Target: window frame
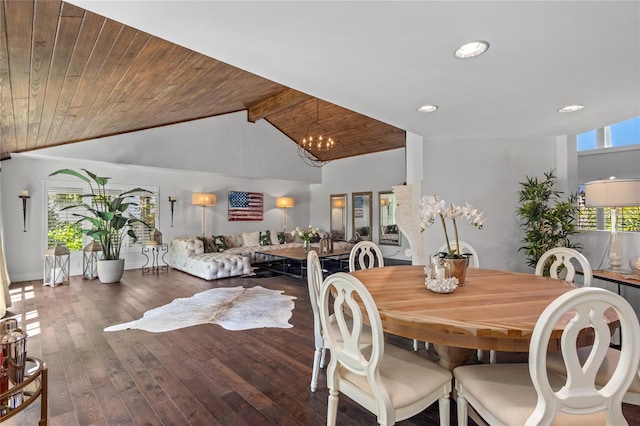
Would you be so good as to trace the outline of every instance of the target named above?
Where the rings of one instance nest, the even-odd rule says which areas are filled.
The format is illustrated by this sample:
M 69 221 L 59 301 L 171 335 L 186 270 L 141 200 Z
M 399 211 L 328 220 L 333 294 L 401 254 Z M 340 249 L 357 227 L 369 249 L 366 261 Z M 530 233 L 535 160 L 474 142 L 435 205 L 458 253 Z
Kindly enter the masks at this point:
M 136 243 L 131 243 L 130 238 L 126 235 L 122 247 L 121 253 L 125 254 L 133 251 L 133 247 L 137 252 L 141 246 L 153 238 L 154 231 L 160 227 L 160 220 L 159 187 L 150 185 L 113 184 L 109 184 L 105 187 L 108 193 L 117 194 L 139 188 L 147 190 L 151 192 L 149 196 L 155 205 L 154 218 L 154 222 L 146 235 L 147 238 L 139 238 Z M 91 193 L 89 184 L 80 182 L 49 180 L 45 180 L 44 185 L 44 212 L 43 216 L 45 233 L 43 244 L 46 251 L 49 247 L 48 243 L 49 221 L 48 202 L 49 204 L 49 192 L 54 189 L 78 190 L 80 194 L 86 195 Z M 82 247 L 85 247 L 92 239 L 83 234 L 82 243 Z M 135 213 L 128 209 L 126 214 L 135 216 Z M 70 250 L 71 253 L 81 253 L 83 250 Z

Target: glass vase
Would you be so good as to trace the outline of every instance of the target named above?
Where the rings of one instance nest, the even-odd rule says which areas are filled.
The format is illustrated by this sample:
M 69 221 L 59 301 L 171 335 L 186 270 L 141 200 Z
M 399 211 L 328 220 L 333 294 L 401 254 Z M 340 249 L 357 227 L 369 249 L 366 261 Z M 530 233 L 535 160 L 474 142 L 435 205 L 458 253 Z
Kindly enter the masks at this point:
M 310 240 L 303 240 L 303 249 L 306 254 L 310 249 L 311 245 Z

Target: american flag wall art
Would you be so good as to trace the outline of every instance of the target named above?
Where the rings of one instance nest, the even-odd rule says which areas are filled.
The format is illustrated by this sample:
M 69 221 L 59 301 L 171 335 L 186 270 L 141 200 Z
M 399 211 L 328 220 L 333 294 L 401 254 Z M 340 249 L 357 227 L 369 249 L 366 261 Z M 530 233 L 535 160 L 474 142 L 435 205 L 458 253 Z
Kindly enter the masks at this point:
M 251 192 L 230 191 L 228 199 L 228 221 L 240 221 L 263 220 L 263 193 Z

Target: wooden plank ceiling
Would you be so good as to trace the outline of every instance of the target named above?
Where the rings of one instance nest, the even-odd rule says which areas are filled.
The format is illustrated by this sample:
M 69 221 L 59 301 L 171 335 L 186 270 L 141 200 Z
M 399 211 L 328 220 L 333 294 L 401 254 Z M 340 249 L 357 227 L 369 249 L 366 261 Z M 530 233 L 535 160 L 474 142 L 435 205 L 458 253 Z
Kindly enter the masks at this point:
M 265 119 L 295 142 L 301 140 L 318 112 L 321 126 L 338 139 L 338 149 L 317 154 L 322 161 L 405 147 L 405 131 L 294 90 L 64 2 L 44 0 L 2 0 L 0 11 L 1 38 L 0 45 L 0 159 L 8 159 L 11 154 L 120 134 L 245 110 L 250 121 Z

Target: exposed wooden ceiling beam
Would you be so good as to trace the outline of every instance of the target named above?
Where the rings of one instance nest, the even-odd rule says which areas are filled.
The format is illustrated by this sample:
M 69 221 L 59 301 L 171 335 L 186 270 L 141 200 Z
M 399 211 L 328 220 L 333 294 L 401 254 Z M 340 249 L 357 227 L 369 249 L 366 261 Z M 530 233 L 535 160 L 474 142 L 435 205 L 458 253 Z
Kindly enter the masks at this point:
M 288 88 L 273 96 L 266 98 L 248 106 L 248 121 L 253 123 L 272 114 L 280 112 L 312 98 L 310 95 Z

